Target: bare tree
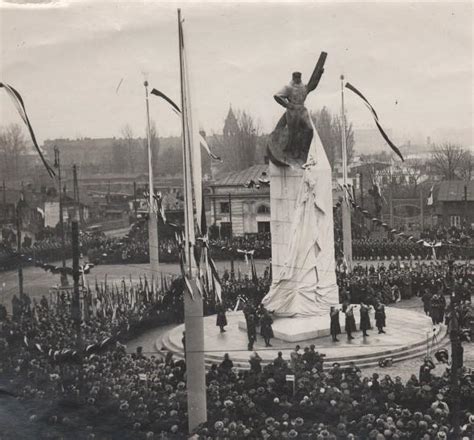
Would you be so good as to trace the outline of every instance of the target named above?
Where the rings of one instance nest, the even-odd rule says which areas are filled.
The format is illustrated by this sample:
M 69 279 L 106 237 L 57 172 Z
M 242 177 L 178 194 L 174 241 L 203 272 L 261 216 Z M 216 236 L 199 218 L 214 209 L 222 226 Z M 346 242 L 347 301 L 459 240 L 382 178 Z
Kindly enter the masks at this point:
M 450 143 L 446 143 L 442 145 L 435 147 L 435 149 L 430 162 L 431 169 L 434 174 L 439 176 L 443 180 L 453 180 L 462 179 L 466 171 L 470 173 L 469 167 L 471 167 L 470 162 L 471 157 L 470 153 L 458 145 Z M 468 163 L 468 167 L 466 170 L 466 161 Z
M 322 109 L 316 112 L 312 112 L 311 115 L 316 129 L 319 135 L 329 161 L 333 168 L 337 159 L 341 159 L 342 124 L 339 116 L 333 116 L 329 110 L 324 106 Z M 346 117 L 346 135 L 347 157 L 349 163 L 352 160 L 355 142 L 352 124 L 348 122 Z
M 257 145 L 260 134 L 260 129 L 259 125 L 251 115 L 245 111 L 237 111 L 237 115 L 235 121 L 233 130 L 225 131 L 223 136 L 212 136 L 212 147 L 218 155 L 222 158 L 223 162 L 219 166 L 219 171 L 238 171 L 249 167 L 255 164 L 255 160 Z
M 461 179 L 466 180 L 471 180 L 474 169 L 474 156 L 472 152 L 468 151 L 465 152 L 465 157 L 460 170 L 460 175 Z
M 418 188 L 421 181 L 422 177 L 426 175 L 427 171 L 427 166 L 425 161 L 418 159 L 412 159 L 407 165 L 404 171 L 408 179 L 407 185 L 408 185 L 410 191 L 412 196 L 415 197 L 418 192 Z
M 2 173 L 5 179 L 12 180 L 21 180 L 20 169 L 20 165 L 21 157 L 26 153 L 27 145 L 21 127 L 17 124 L 11 124 L 6 127 L 0 129 L 0 154 L 2 165 Z
M 121 131 L 125 148 L 126 155 L 127 161 L 127 171 L 132 173 L 136 171 L 137 166 L 137 162 L 136 164 L 137 158 L 135 154 L 134 155 L 134 149 L 135 143 L 133 131 L 130 125 L 126 124 Z

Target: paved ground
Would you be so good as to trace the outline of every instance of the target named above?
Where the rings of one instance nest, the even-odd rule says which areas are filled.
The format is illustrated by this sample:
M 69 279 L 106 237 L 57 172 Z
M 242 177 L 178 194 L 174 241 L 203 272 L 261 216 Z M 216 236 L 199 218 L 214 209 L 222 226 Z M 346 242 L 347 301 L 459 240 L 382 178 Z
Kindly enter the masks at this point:
M 409 378 L 411 374 L 418 374 L 419 367 L 422 363 L 423 357 L 421 357 L 393 364 L 393 366 L 388 368 L 372 367 L 364 369 L 364 374 L 371 374 L 375 372 L 381 375 L 389 374 L 391 377 L 400 376 L 405 381 Z M 174 326 L 169 326 L 149 331 L 141 336 L 138 340 L 131 342 L 127 345 L 128 352 L 134 352 L 137 346 L 142 346 L 144 352 L 151 354 L 156 353 L 156 348 L 155 346 L 156 340 L 160 338 Z M 421 302 L 418 298 L 413 298 L 396 304 L 396 308 L 407 309 L 423 313 L 423 308 Z M 466 366 L 474 369 L 474 343 L 464 343 L 464 362 Z M 436 366 L 435 374 L 442 374 L 445 370 L 445 365 L 440 364 Z M 451 351 L 447 345 L 448 351 Z
M 148 264 L 139 265 L 110 265 L 96 266 L 88 277 L 90 283 L 94 284 L 96 276 L 99 281 L 103 281 L 106 274 L 110 282 L 119 281 L 124 277 L 128 279 L 130 274 L 134 280 L 148 272 Z M 24 271 L 24 281 L 25 291 L 35 298 L 40 298 L 42 294 L 47 294 L 50 288 L 59 282 L 58 276 L 34 267 L 26 267 Z M 11 311 L 11 297 L 18 292 L 18 276 L 16 271 L 0 272 L 0 301 Z M 412 372 L 417 373 L 422 359 L 416 359 L 397 364 L 390 368 L 371 368 L 370 371 L 375 371 L 381 374 L 399 375 L 406 379 Z M 155 341 L 164 331 L 170 329 L 166 327 L 148 332 L 135 341 L 129 343 L 129 349 L 134 351 L 137 346 L 142 346 L 144 351 L 155 352 Z M 421 302 L 417 297 L 397 304 L 396 307 L 405 308 L 423 313 Z M 474 369 L 474 344 L 464 343 L 464 357 L 466 365 Z M 170 274 L 176 274 L 180 271 L 178 264 L 162 264 L 163 272 Z M 243 260 L 235 263 L 236 271 L 239 266 L 243 274 L 248 270 Z M 268 263 L 264 260 L 256 261 L 257 269 L 262 272 Z M 223 270 L 230 267 L 229 262 L 217 262 L 218 269 Z M 441 373 L 445 367 L 439 366 L 436 371 Z

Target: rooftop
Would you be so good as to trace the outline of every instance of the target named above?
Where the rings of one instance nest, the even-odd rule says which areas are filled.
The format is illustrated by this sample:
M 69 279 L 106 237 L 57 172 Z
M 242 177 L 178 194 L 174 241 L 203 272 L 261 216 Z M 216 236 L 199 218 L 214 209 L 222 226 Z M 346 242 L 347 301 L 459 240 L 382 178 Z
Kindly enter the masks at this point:
M 269 169 L 268 164 L 258 164 L 237 172 L 231 172 L 226 174 L 214 182 L 214 186 L 242 186 L 250 180 L 258 181 L 262 174 L 262 172 L 268 173 Z
M 467 196 L 467 201 L 474 201 L 474 181 L 472 180 L 467 182 L 465 181 L 444 181 L 440 182 L 439 187 L 437 200 L 443 202 L 461 201 L 465 201 Z M 467 195 L 465 192 L 465 187 L 467 187 Z

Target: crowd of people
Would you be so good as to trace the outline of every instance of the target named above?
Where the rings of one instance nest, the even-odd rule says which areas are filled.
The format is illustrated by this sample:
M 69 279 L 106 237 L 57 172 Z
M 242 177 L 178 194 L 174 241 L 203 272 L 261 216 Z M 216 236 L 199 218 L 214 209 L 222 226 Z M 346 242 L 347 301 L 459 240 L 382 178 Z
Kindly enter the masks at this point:
M 343 369 L 336 362 L 327 370 L 323 370 L 324 355 L 315 351 L 315 346 L 305 347 L 302 352 L 297 345 L 288 362 L 279 354 L 274 361 L 262 369 L 255 354 L 248 360 L 252 367 L 249 371 L 237 372 L 231 368 L 232 362 L 229 357 L 208 373 L 208 409 L 209 419 L 206 425 L 197 431 L 197 439 L 234 439 L 242 438 L 271 440 L 276 439 L 358 440 L 373 439 L 377 440 L 398 439 L 428 440 L 437 439 L 455 439 L 450 423 L 452 404 L 455 397 L 451 390 L 448 371 L 438 377 L 421 367 L 419 377 L 414 373 L 405 384 L 400 377 L 380 376 L 376 373 L 365 376 L 355 364 Z M 463 377 L 461 389 L 462 412 L 460 416 L 462 421 L 461 439 L 470 439 L 474 433 L 474 415 L 469 411 L 474 405 L 472 377 L 467 374 Z M 286 381 L 287 375 L 295 375 L 296 384 Z
M 426 240 L 429 246 L 419 242 L 396 236 L 387 238 L 362 237 L 354 236 L 352 246 L 354 260 L 390 260 L 394 258 L 402 260 L 445 260 L 468 259 L 474 257 L 474 231 L 470 228 L 439 228 L 427 228 L 420 233 L 420 238 Z M 81 232 L 81 251 L 93 264 L 137 264 L 149 262 L 148 227 L 146 220 L 132 224 L 126 237 L 107 237 L 103 234 Z M 242 259 L 245 252 L 252 252 L 255 259 L 267 259 L 271 257 L 271 238 L 269 232 L 242 236 L 224 237 L 210 236 L 208 243 L 212 257 L 216 260 Z M 32 243 L 24 243 L 21 252 L 23 264 L 32 263 L 37 260 L 48 262 L 60 260 L 63 254 L 61 240 L 52 233 Z M 179 247 L 172 233 L 160 236 L 159 245 L 160 262 L 175 263 L 179 261 Z M 18 262 L 18 254 L 15 250 L 15 242 L 1 242 L 0 247 L 0 271 L 15 268 Z M 342 259 L 342 249 L 341 234 L 336 233 L 336 254 Z M 71 254 L 70 240 L 66 238 L 66 258 L 70 258 Z M 439 244 L 433 249 L 435 243 Z
M 123 439 L 187 439 L 186 362 L 158 353 L 148 357 L 139 350 L 134 354 L 127 354 L 123 343 L 148 326 L 181 318 L 174 313 L 182 306 L 183 282 L 176 278 L 165 293 L 158 291 L 145 282 L 132 289 L 97 286 L 93 296 L 95 305 L 84 302 L 79 340 L 69 297 L 63 294 L 51 301 L 44 297 L 38 302 L 16 297 L 12 317 L 0 310 L 0 369 L 2 378 L 8 378 L 8 387 L 29 410 L 22 416 L 27 427 L 37 427 L 34 438 Z M 364 376 L 355 364 L 343 369 L 337 363 L 324 369 L 324 353 L 318 353 L 313 345 L 302 349 L 298 345 L 285 360 L 280 352 L 271 364 L 262 367 L 260 357 L 251 351 L 248 371 L 236 371 L 229 355 L 207 372 L 208 421 L 195 432 L 197 439 L 278 439 L 283 438 L 338 439 L 451 439 L 452 435 L 450 422 L 454 396 L 451 390 L 448 372 L 438 376 L 432 374 L 429 359 L 420 366 L 420 376 L 414 375 L 405 383 L 398 377 L 372 375 Z M 462 436 L 468 438 L 474 434 L 474 394 L 472 376 L 466 372 L 461 383 Z M 243 300 L 245 315 L 254 313 L 248 305 L 255 293 L 249 278 L 235 280 L 223 275 L 223 297 L 237 291 L 228 304 Z M 263 309 L 260 317 L 261 333 L 270 346 L 271 319 Z M 1 432 L 5 439 L 20 438 L 17 427 L 15 432 Z M 295 376 L 295 386 L 286 380 L 289 374 Z M 466 295 L 462 288 L 455 288 L 456 295 Z M 268 272 L 260 283 L 268 282 Z M 219 305 L 216 312 L 223 313 Z
M 387 264 L 383 262 L 375 264 L 364 265 L 357 263 L 349 274 L 341 265 L 337 273 L 337 277 L 340 295 L 340 302 L 348 301 L 352 303 L 364 303 L 374 305 L 378 302 L 389 304 L 415 296 L 422 297 L 427 290 L 432 294 L 437 293 L 443 295 L 447 295 L 452 286 L 467 292 L 474 286 L 474 273 L 471 265 L 444 261 L 437 261 L 404 263 L 394 260 Z

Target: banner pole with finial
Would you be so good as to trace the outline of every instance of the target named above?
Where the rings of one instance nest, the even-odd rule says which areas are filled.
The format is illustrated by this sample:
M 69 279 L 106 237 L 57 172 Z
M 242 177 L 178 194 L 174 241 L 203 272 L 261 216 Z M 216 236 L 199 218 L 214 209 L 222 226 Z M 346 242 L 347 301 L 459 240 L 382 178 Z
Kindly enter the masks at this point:
M 149 108 L 148 81 L 144 81 L 146 105 L 147 131 L 147 140 L 148 162 L 149 188 L 149 218 L 148 225 L 149 245 L 150 267 L 150 272 L 153 277 L 154 273 L 158 277 L 159 269 L 159 249 L 158 226 L 158 207 L 155 202 L 154 193 L 153 161 L 153 155 L 151 143 L 151 132 Z
M 343 250 L 345 262 L 347 266 L 347 271 L 351 273 L 352 267 L 352 240 L 351 221 L 350 202 L 348 198 L 349 191 L 352 191 L 352 187 L 348 187 L 348 170 L 347 147 L 346 118 L 344 104 L 344 75 L 340 75 L 341 85 L 341 153 L 343 182 L 343 197 L 344 199 L 341 207 L 342 215 L 343 241 Z

